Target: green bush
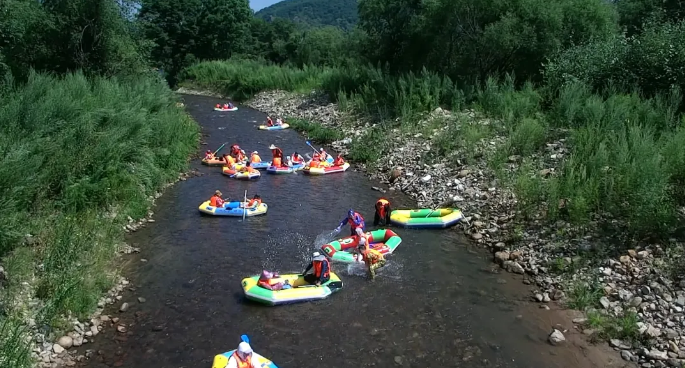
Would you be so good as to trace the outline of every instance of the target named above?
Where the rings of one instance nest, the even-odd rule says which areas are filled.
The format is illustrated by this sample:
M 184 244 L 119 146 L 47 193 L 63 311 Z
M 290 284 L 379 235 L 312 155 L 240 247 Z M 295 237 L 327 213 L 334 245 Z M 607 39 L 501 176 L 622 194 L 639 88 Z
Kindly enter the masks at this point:
M 139 218 L 147 214 L 152 196 L 187 167 L 188 157 L 197 148 L 199 128 L 176 103 L 178 98 L 157 78 L 119 79 L 88 79 L 81 74 L 71 74 L 61 78 L 32 73 L 26 85 L 15 87 L 0 97 L 0 148 L 4 154 L 0 166 L 0 200 L 3 210 L 0 214 L 0 253 L 10 278 L 7 291 L 0 300 L 3 314 L 11 317 L 21 313 L 16 293 L 22 282 L 30 280 L 41 303 L 38 321 L 59 327 L 60 317 L 70 313 L 77 317 L 84 317 L 95 309 L 97 300 L 111 284 L 113 254 L 123 238 L 122 228 L 128 217 Z M 22 357 L 8 345 L 0 350 L 0 360 L 13 359 L 18 362 L 2 367 L 25 367 L 13 357 Z M 31 242 L 23 242 L 26 233 L 34 235 Z
M 327 144 L 343 138 L 342 132 L 339 130 L 306 120 L 293 118 L 287 118 L 286 120 L 291 127 L 296 130 L 304 133 L 307 138 L 323 144 Z

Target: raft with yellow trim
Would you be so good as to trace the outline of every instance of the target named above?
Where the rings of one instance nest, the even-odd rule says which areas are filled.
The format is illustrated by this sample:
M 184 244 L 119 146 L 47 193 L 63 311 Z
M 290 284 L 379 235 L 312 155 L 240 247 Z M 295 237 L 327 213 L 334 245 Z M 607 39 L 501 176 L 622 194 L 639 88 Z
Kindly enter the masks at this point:
M 285 123 L 284 123 L 280 125 L 269 126 L 265 125 L 260 125 L 258 128 L 258 129 L 263 130 L 281 130 L 289 128 L 289 124 Z
M 311 175 L 322 175 L 334 173 L 345 172 L 350 166 L 349 162 L 345 162 L 342 166 L 332 166 L 312 168 L 308 166 L 303 169 L 303 173 Z
M 206 158 L 202 159 L 202 165 L 213 166 L 221 166 L 226 165 L 226 161 L 223 160 L 223 158 L 219 159 L 220 158 L 207 159 Z
M 390 218 L 391 223 L 406 228 L 420 229 L 441 228 L 446 228 L 455 225 L 465 217 L 459 209 L 453 208 L 447 208 L 433 209 L 427 208 L 425 209 L 401 210 L 392 210 Z
M 235 349 L 228 352 L 221 354 L 215 356 L 213 361 L 212 368 L 225 368 L 227 365 L 230 358 L 235 351 Z M 257 359 L 261 366 L 254 368 L 279 368 L 271 360 L 253 351 L 252 355 L 257 358 Z
M 331 242 L 322 246 L 322 250 L 331 260 L 348 263 L 353 263 L 357 261 L 351 252 L 359 245 L 359 237 L 355 236 L 349 236 Z M 389 229 L 380 229 L 365 233 L 369 239 L 371 249 L 374 249 L 385 255 L 393 253 L 400 244 L 402 240 L 395 232 Z
M 245 217 L 249 217 L 267 214 L 268 207 L 266 203 L 261 203 L 258 207 L 244 209 L 243 207 L 248 203 L 240 201 L 226 202 L 223 207 L 215 207 L 210 205 L 210 201 L 205 201 L 198 207 L 199 211 L 207 215 L 224 216 L 242 217 L 245 212 Z
M 260 178 L 261 175 L 259 171 L 256 170 L 252 172 L 242 172 L 240 171 L 231 176 L 232 177 L 239 180 L 251 180 Z
M 296 274 L 282 274 L 277 278 L 271 279 L 277 282 L 283 282 L 288 281 L 293 288 L 274 291 L 258 286 L 259 274 L 242 280 L 242 285 L 245 296 L 247 299 L 271 306 L 311 301 L 324 299 L 328 297 L 332 294 L 342 289 L 343 283 L 337 274 L 330 272 L 330 280 L 320 286 L 311 285 L 307 283 L 302 275 Z

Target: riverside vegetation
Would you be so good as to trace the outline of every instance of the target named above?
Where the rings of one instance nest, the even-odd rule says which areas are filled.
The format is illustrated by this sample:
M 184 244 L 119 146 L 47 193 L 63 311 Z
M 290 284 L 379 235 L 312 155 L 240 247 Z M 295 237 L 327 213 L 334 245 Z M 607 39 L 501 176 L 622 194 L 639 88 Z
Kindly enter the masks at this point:
M 359 3 L 359 28 L 347 35 L 345 56 L 309 65 L 293 60 L 235 58 L 224 61 L 206 61 L 187 68 L 181 78 L 185 87 L 211 90 L 243 101 L 268 113 L 289 117 L 310 138 L 327 142 L 393 189 L 411 193 L 423 207 L 456 204 L 470 216 L 464 230 L 476 241 L 487 246 L 503 269 L 522 275 L 524 282 L 534 286 L 532 298 L 544 305 L 552 300 L 587 313 L 573 321 L 587 336 L 609 340 L 622 357 L 646 367 L 680 366 L 685 360 L 685 282 L 683 278 L 683 217 L 685 213 L 685 132 L 681 91 L 684 84 L 685 9 L 681 3 L 628 0 L 616 4 L 590 0 L 556 2 L 514 1 L 504 10 L 494 2 L 438 1 L 416 8 L 411 1 L 363 0 Z M 340 45 L 332 43 L 317 54 L 328 55 Z M 549 340 L 558 344 L 560 334 L 554 333 Z
M 128 2 L 110 1 L 39 2 L 11 0 L 3 2 L 0 21 L 0 209 L 0 364 L 3 368 L 54 367 L 60 363 L 73 364 L 64 348 L 85 343 L 99 332 L 98 325 L 82 324 L 113 300 L 126 282 L 117 274 L 121 263 L 116 254 L 132 251 L 124 242 L 124 234 L 151 220 L 151 206 L 164 187 L 176 181 L 186 169 L 190 154 L 195 152 L 199 143 L 199 128 L 177 104 L 177 97 L 157 74 L 149 72 L 142 40 L 135 39 L 133 27 L 124 16 Z

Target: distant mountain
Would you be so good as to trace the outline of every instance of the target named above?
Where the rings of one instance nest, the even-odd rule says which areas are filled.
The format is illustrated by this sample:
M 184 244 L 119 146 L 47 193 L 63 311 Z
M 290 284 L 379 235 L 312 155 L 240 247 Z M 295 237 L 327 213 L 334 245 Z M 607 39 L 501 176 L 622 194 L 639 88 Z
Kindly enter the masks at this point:
M 254 11 L 258 11 L 281 1 L 283 0 L 249 0 L 250 6 Z
M 254 15 L 268 21 L 274 18 L 283 18 L 307 25 L 314 26 L 326 26 L 324 25 L 336 26 L 348 30 L 354 27 L 358 20 L 357 5 L 357 0 L 284 0 L 259 11 Z

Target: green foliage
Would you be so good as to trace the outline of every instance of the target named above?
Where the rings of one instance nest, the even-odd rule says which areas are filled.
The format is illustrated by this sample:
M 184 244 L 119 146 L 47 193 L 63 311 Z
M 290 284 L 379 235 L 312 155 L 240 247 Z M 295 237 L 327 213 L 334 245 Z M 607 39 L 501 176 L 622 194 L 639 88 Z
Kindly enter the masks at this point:
M 234 54 L 244 53 L 249 49 L 247 44 L 250 39 L 251 21 L 251 11 L 247 0 L 143 0 L 138 17 L 146 37 L 154 42 L 152 57 L 157 67 L 162 68 L 168 75 L 171 83 L 175 84 L 177 74 L 184 68 L 199 60 L 229 58 Z
M 439 0 L 428 2 L 412 0 L 361 0 L 359 4 L 360 27 L 368 33 L 371 45 L 368 49 L 373 62 L 388 63 L 393 71 L 416 71 L 424 65 L 430 70 L 444 73 L 457 80 L 473 81 L 512 72 L 521 80 L 537 79 L 541 62 L 561 48 L 584 42 L 594 38 L 605 39 L 616 31 L 616 12 L 612 5 L 596 0 L 577 0 L 552 3 L 540 0 L 518 0 L 507 2 L 471 0 Z
M 347 30 L 351 30 L 358 21 L 357 6 L 357 0 L 330 0 L 326 1 L 310 0 L 285 0 L 272 5 L 257 12 L 255 16 L 268 21 L 280 18 L 287 19 L 306 26 L 312 26 L 316 27 L 327 26 L 332 26 Z
M 83 318 L 93 310 L 99 297 L 111 284 L 112 256 L 122 239 L 122 228 L 128 216 L 139 218 L 146 215 L 153 195 L 186 168 L 188 155 L 196 149 L 199 128 L 176 104 L 176 96 L 156 78 L 147 76 L 111 79 L 97 78 L 88 79 L 82 74 L 71 74 L 62 78 L 32 73 L 25 85 L 18 85 L 0 97 L 0 150 L 4 153 L 0 165 L 0 203 L 4 209 L 0 215 L 0 253 L 11 279 L 0 301 L 3 314 L 12 317 L 25 311 L 13 309 L 23 282 L 30 280 L 36 295 L 43 303 L 38 322 L 59 326 L 60 317 L 70 313 Z M 10 334 L 0 352 L 0 361 L 15 361 L 2 367 L 27 367 Z M 27 232 L 36 240 L 25 244 Z
M 340 130 L 302 119 L 290 118 L 285 119 L 291 127 L 296 130 L 304 133 L 307 138 L 323 144 L 327 144 L 343 138 L 342 132 Z

